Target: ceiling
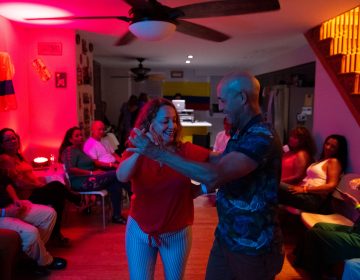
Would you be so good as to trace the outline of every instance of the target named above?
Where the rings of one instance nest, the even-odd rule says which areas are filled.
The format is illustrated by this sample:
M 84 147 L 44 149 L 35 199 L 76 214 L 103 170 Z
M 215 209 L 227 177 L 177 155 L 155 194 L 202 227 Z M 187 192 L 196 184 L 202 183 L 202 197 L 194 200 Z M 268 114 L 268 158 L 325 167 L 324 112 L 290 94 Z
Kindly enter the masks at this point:
M 352 8 L 360 4 L 360 0 L 279 0 L 281 7 L 279 11 L 233 16 L 211 18 L 193 19 L 189 21 L 212 28 L 231 36 L 229 40 L 219 43 L 202 40 L 177 32 L 167 39 L 154 42 L 136 40 L 130 45 L 115 47 L 114 42 L 127 31 L 127 23 L 116 19 L 102 20 L 81 20 L 50 23 L 55 27 L 79 29 L 89 32 L 86 36 L 94 45 L 94 54 L 97 60 L 104 64 L 128 67 L 136 65 L 136 61 L 128 57 L 143 57 L 147 59 L 144 63 L 147 67 L 191 69 L 204 68 L 238 68 L 247 69 L 267 61 L 291 50 L 300 48 L 307 44 L 303 34 L 308 30 L 326 20 Z M 0 14 L 10 19 L 22 20 L 18 17 L 45 17 L 73 15 L 78 16 L 128 16 L 129 5 L 121 0 L 103 0 L 99 1 L 79 0 L 38 0 L 30 1 L 22 0 L 20 5 L 14 1 L 0 1 Z M 45 5 L 62 9 L 62 13 L 49 12 L 40 14 L 36 8 L 24 6 L 24 3 Z M 202 2 L 206 0 L 158 0 L 163 4 L 173 7 Z M 191 64 L 184 64 L 188 54 L 194 55 Z M 17 4 L 9 8 L 9 4 Z

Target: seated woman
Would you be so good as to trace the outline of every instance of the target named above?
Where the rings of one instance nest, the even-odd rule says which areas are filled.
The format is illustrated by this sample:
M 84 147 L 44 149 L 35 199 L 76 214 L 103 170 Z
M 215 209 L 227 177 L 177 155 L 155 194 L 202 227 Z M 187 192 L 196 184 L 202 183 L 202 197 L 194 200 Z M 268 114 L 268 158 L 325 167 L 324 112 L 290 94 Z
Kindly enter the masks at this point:
M 313 139 L 309 131 L 304 127 L 297 127 L 291 131 L 287 147 L 289 150 L 283 154 L 282 163 L 282 172 L 281 181 L 285 183 L 292 184 L 299 184 L 306 175 L 306 170 L 309 165 L 314 161 L 314 157 L 316 152 L 316 147 Z
M 10 177 L 14 183 L 14 186 L 20 199 L 27 199 L 34 203 L 53 206 L 57 214 L 57 218 L 51 238 L 60 246 L 65 246 L 69 244 L 69 239 L 63 236 L 60 229 L 63 210 L 64 210 L 65 202 L 67 200 L 80 206 L 81 202 L 81 195 L 72 191 L 60 182 L 54 181 L 47 184 L 42 178 L 38 178 L 34 173 L 31 165 L 26 162 L 20 151 L 20 138 L 15 132 L 15 131 L 9 128 L 0 129 L 0 168 L 6 169 Z
M 320 158 L 320 160 L 314 163 L 307 168 L 307 175 L 299 185 L 291 185 L 283 183 L 280 184 L 279 193 L 279 202 L 288 205 L 310 212 L 316 212 L 323 211 L 328 196 L 337 186 L 342 174 L 346 169 L 347 161 L 347 142 L 344 136 L 334 134 L 327 137 L 324 143 L 322 152 Z
M 50 207 L 43 205 L 32 204 L 30 201 L 24 200 L 20 200 L 17 196 L 10 179 L 7 175 L 5 170 L 0 170 L 0 175 L 1 179 L 0 184 L 0 206 L 1 210 L 0 221 L 0 229 L 6 229 L 15 231 L 19 234 L 21 239 L 23 252 L 36 262 L 38 266 L 36 269 L 37 274 L 45 275 L 49 274 L 48 269 L 62 269 L 66 267 L 66 261 L 61 258 L 56 258 L 52 257 L 45 247 L 45 245 L 50 236 L 56 221 L 56 211 Z
M 105 188 L 109 190 L 113 208 L 113 216 L 112 221 L 113 223 L 126 224 L 126 219 L 122 215 L 121 217 L 122 185 L 116 178 L 116 170 L 105 170 L 96 169 L 96 167 L 93 159 L 92 159 L 84 153 L 82 148 L 84 143 L 81 130 L 77 127 L 73 127 L 68 129 L 65 135 L 59 151 L 59 157 L 69 175 L 71 186 L 74 190 L 81 191 L 85 191 L 98 190 L 102 188 Z
M 346 259 L 360 258 L 360 219 L 358 219 L 352 227 L 343 225 L 326 223 L 318 223 L 312 228 L 306 232 L 304 238 L 300 240 L 294 252 L 296 257 L 294 265 L 302 267 L 310 271 L 314 279 L 322 279 L 320 275 L 324 272 L 329 271 L 330 266 L 335 264 L 338 262 L 348 260 Z M 360 212 L 360 203 L 355 197 L 347 193 L 340 193 L 345 200 L 354 205 L 356 209 Z

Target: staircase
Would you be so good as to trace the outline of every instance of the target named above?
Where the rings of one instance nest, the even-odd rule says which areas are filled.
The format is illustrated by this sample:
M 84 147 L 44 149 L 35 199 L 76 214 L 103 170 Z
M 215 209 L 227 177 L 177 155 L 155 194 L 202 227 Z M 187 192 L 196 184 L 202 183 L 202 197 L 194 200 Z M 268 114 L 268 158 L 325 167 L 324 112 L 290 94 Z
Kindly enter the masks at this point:
M 327 21 L 309 30 L 305 35 L 310 45 L 335 85 L 358 124 L 360 127 L 360 6 L 353 9 Z

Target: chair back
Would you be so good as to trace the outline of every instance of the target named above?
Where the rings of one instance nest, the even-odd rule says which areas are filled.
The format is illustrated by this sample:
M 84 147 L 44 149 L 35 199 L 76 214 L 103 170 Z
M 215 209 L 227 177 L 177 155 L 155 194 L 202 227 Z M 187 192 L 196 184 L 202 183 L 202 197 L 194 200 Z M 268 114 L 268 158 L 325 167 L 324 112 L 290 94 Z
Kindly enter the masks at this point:
M 354 209 L 354 205 L 352 205 L 345 201 L 344 200 L 341 195 L 336 189 L 332 194 L 332 198 L 331 205 L 333 211 L 342 215 L 353 221 L 357 221 L 355 220 L 360 216 L 357 210 Z M 352 179 L 359 178 L 360 178 L 360 174 L 352 173 L 348 173 L 343 175 L 338 185 L 338 189 L 339 189 L 344 192 L 346 192 L 352 195 L 358 199 L 360 202 L 360 190 L 355 190 L 350 187 L 349 183 Z

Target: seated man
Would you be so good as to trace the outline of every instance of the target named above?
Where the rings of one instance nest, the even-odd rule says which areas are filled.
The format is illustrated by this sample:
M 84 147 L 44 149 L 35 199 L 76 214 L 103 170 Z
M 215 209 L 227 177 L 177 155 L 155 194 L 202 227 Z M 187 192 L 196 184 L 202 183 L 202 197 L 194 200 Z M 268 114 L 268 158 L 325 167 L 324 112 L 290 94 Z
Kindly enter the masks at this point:
M 45 243 L 48 241 L 56 221 L 56 213 L 53 208 L 43 205 L 33 204 L 29 201 L 25 200 L 19 200 L 13 187 L 10 179 L 4 171 L 0 171 L 0 177 L 2 178 L 0 182 L 0 229 L 6 229 L 16 231 L 19 235 L 21 239 L 22 251 L 37 263 L 37 266 L 35 272 L 41 275 L 46 275 L 50 274 L 49 269 L 64 269 L 66 266 L 66 260 L 56 257 L 52 257 L 45 247 Z
M 105 126 L 103 122 L 97 120 L 92 123 L 91 130 L 91 135 L 86 141 L 83 148 L 84 152 L 91 158 L 95 161 L 96 167 L 101 168 L 116 169 L 120 160 L 120 156 L 116 154 L 114 150 L 111 146 L 108 141 L 104 141 L 102 140 L 105 135 Z
M 108 170 L 113 169 L 115 170 L 119 165 L 120 157 L 106 141 L 101 141 L 105 134 L 105 124 L 101 121 L 93 121 L 91 128 L 91 137 L 88 138 L 83 147 L 84 153 L 90 157 L 94 161 L 95 167 Z M 124 183 L 118 182 L 117 187 L 109 189 L 111 199 L 114 213 L 112 221 L 115 223 L 119 223 L 123 224 L 126 223 L 126 219 L 121 216 L 122 190 L 122 188 L 129 190 L 129 183 Z

